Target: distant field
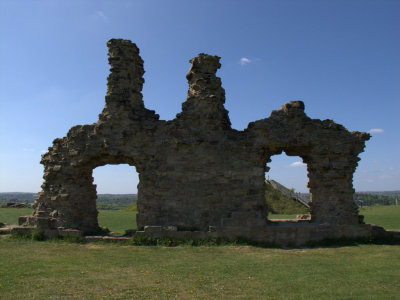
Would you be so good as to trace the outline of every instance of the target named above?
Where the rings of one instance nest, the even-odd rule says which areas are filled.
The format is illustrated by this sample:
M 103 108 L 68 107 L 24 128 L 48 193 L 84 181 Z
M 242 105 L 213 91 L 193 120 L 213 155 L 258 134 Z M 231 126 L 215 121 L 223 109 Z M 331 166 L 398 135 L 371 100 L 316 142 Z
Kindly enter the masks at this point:
M 33 212 L 31 208 L 0 208 L 0 222 L 7 224 L 18 224 L 18 217 L 21 216 L 29 215 Z
M 116 233 L 123 233 L 127 229 L 137 229 L 136 218 L 136 212 L 131 211 L 115 210 L 100 210 L 99 212 L 98 221 L 101 227 L 106 227 Z
M 383 227 L 387 229 L 391 229 L 400 230 L 400 206 L 372 206 L 359 209 L 361 214 L 365 216 L 365 222 L 375 224 Z M 99 210 L 99 222 L 100 226 L 109 228 L 112 232 L 123 233 L 125 229 L 136 229 L 136 212 L 120 210 Z M 29 208 L 16 209 L 14 208 L 0 208 L 0 222 L 8 224 L 17 224 L 19 216 L 28 215 L 33 211 Z M 279 215 L 271 214 L 268 219 L 292 219 L 296 218 L 296 215 Z
M 365 217 L 365 222 L 375 224 L 383 227 L 386 229 L 391 229 L 400 230 L 400 206 L 390 205 L 392 206 L 384 206 L 378 205 L 380 206 L 370 206 L 359 209 L 359 213 Z
M 381 226 L 385 228 L 385 229 L 400 230 L 400 206 L 391 205 L 387 206 L 379 205 L 374 206 L 367 206 L 359 209 L 359 213 L 364 216 L 365 223 L 369 223 Z M 267 219 L 296 219 L 296 214 L 288 215 L 274 214 L 270 214 Z
M 98 219 L 101 226 L 109 228 L 112 232 L 123 233 L 127 229 L 136 229 L 136 212 L 120 210 L 99 210 L 99 214 Z M 23 208 L 19 209 L 13 208 L 0 208 L 0 222 L 7 224 L 17 224 L 19 216 L 29 215 L 32 213 L 32 209 L 28 208 Z

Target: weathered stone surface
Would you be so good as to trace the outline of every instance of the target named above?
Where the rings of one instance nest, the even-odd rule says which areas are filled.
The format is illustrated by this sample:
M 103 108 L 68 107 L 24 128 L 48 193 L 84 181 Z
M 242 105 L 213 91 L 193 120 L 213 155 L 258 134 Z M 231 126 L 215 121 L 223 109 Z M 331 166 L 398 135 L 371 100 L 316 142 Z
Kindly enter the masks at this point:
M 267 212 L 264 195 L 265 191 L 265 173 L 271 156 L 285 151 L 287 155 L 300 156 L 307 165 L 309 181 L 308 185 L 312 194 L 311 211 L 311 223 L 315 225 L 336 226 L 357 226 L 359 222 L 357 207 L 353 201 L 352 177 L 369 134 L 349 131 L 330 120 L 310 119 L 304 112 L 304 102 L 293 101 L 283 105 L 281 109 L 272 111 L 270 117 L 250 123 L 244 131 L 231 129 L 228 113 L 224 107 L 225 93 L 215 72 L 220 68 L 219 57 L 202 54 L 192 59 L 190 70 L 186 76 L 189 86 L 187 99 L 182 105 L 182 112 L 174 119 L 169 121 L 159 120 L 159 116 L 144 106 L 141 92 L 144 81 L 143 63 L 136 45 L 127 40 L 113 39 L 108 42 L 110 70 L 105 105 L 97 123 L 72 127 L 65 138 L 55 140 L 40 162 L 44 165 L 44 183 L 34 205 L 34 214 L 27 219 L 30 225 L 71 228 L 88 233 L 99 231 L 96 206 L 96 187 L 93 183 L 92 169 L 108 164 L 128 164 L 135 167 L 139 174 L 138 197 L 138 229 L 154 232 L 178 235 L 181 230 L 206 232 L 213 227 L 213 233 L 235 228 L 242 228 L 242 233 L 271 240 L 265 236 L 277 228 L 267 223 Z M 169 226 L 178 230 L 163 230 Z M 287 239 L 291 239 L 282 227 Z
M 69 229 L 58 229 L 58 235 L 64 237 L 81 237 L 83 236 L 83 232 L 79 230 Z

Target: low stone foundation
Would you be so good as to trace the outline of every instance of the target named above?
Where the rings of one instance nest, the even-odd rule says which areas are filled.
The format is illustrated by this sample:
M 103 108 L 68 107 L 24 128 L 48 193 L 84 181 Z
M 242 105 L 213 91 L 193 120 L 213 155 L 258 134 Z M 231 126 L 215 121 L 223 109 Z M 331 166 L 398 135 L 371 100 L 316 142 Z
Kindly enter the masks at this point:
M 340 226 L 322 226 L 311 224 L 287 222 L 283 222 L 260 228 L 239 228 L 235 227 L 213 228 L 206 232 L 200 231 L 178 231 L 171 228 L 167 228 L 160 226 L 148 226 L 142 231 L 137 231 L 136 234 L 152 238 L 163 238 L 167 237 L 172 239 L 181 240 L 188 238 L 199 240 L 203 240 L 213 238 L 223 238 L 228 240 L 243 239 L 250 241 L 286 247 L 289 246 L 297 247 L 306 245 L 313 242 L 317 242 L 328 239 L 353 239 L 368 238 L 372 237 L 374 227 L 368 224 L 363 224 L 350 226 L 346 225 Z
M 400 231 L 395 231 L 385 230 L 381 227 L 370 224 L 348 225 L 320 225 L 304 222 L 291 220 L 272 222 L 265 226 L 261 226 L 254 228 L 243 228 L 235 226 L 219 227 L 210 226 L 208 231 L 179 231 L 176 226 L 145 226 L 143 230 L 139 231 L 132 231 L 132 236 L 117 236 L 107 235 L 85 236 L 83 232 L 79 230 L 58 228 L 60 229 L 40 229 L 30 226 L 14 226 L 3 229 L 4 233 L 18 234 L 30 236 L 34 232 L 40 232 L 45 236 L 49 238 L 66 237 L 71 237 L 82 238 L 88 242 L 128 242 L 133 238 L 140 236 L 152 239 L 162 239 L 169 238 L 176 241 L 195 240 L 224 239 L 228 241 L 241 240 L 245 240 L 252 243 L 282 247 L 299 247 L 316 244 L 325 240 L 355 240 L 374 241 L 378 239 L 389 240 L 400 242 Z

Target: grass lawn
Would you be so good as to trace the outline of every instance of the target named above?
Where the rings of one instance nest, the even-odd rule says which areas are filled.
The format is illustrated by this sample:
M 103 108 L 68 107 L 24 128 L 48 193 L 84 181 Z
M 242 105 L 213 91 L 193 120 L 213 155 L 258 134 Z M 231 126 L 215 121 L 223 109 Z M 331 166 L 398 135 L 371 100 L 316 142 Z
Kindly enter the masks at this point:
M 99 210 L 98 221 L 101 227 L 106 227 L 116 233 L 123 233 L 127 229 L 137 229 L 136 218 L 136 212 L 132 211 L 116 210 Z
M 29 215 L 33 212 L 31 208 L 0 208 L 0 222 L 7 224 L 13 225 L 14 224 L 18 224 L 18 217 L 20 216 L 24 216 Z
M 20 239 L 0 238 L 0 299 L 100 299 L 104 298 L 119 299 L 267 299 L 400 299 L 400 245 L 363 245 L 347 247 L 284 250 L 280 249 L 268 249 L 249 246 L 228 246 L 198 247 L 180 246 L 176 247 L 146 246 L 132 246 L 94 243 L 86 244 L 69 243 L 62 241 L 48 241 L 42 242 Z M 400 210 L 396 207 L 382 207 L 376 206 L 361 210 L 367 221 L 395 229 L 400 229 Z M 135 212 L 103 210 L 99 214 L 100 225 L 108 227 L 116 233 L 135 226 Z M 0 221 L 15 224 L 18 216 L 30 214 L 31 209 L 20 209 L 0 208 Z
M 400 299 L 400 246 L 388 246 L 366 245 L 347 247 L 287 250 L 277 249 L 266 249 L 247 246 L 177 247 L 124 246 L 111 244 L 80 244 L 50 241 L 43 242 L 20 240 L 0 239 L 0 257 L 5 258 L 0 261 L 0 299 L 100 299 L 104 298 L 121 299 L 252 299 Z
M 364 216 L 365 223 L 369 223 L 381 226 L 385 228 L 385 229 L 400 230 L 400 206 L 391 205 L 389 206 L 377 205 L 375 206 L 370 206 L 364 207 L 359 209 L 359 213 Z M 297 214 L 288 215 L 274 214 L 270 214 L 267 219 L 295 219 Z
M 384 227 L 385 229 L 389 229 L 400 230 L 400 206 L 390 205 L 392 206 L 386 206 L 379 205 L 375 206 L 371 206 L 360 208 L 359 213 L 364 216 L 366 223 L 370 223 L 378 225 Z
M 136 220 L 136 212 L 120 210 L 100 210 L 99 213 L 98 219 L 100 226 L 107 227 L 112 231 L 118 233 L 123 233 L 127 229 L 137 229 Z M 7 224 L 18 224 L 18 217 L 21 216 L 29 215 L 33 212 L 31 208 L 0 208 L 0 222 Z
M 269 220 L 278 219 L 296 219 L 297 214 L 269 214 L 268 217 Z

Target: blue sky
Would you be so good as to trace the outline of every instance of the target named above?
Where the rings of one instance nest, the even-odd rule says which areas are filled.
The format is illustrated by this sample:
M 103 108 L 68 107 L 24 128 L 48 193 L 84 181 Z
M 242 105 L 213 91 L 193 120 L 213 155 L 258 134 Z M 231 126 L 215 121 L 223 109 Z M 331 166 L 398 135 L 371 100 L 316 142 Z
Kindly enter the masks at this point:
M 296 0 L 290 1 L 226 1 L 220 0 L 186 1 L 127 1 L 80 1 L 0 0 L 0 7 L 0 140 L 0 192 L 22 191 L 39 192 L 44 168 L 39 163 L 41 154 L 50 146 L 54 138 L 65 136 L 71 126 L 96 122 L 104 104 L 108 71 L 106 42 L 111 38 L 131 39 L 140 48 L 146 72 L 143 94 L 146 107 L 156 110 L 163 119 L 173 119 L 181 109 L 181 103 L 186 99 L 187 85 L 185 75 L 190 67 L 188 60 L 201 52 L 221 56 L 222 67 L 218 72 L 226 92 L 226 104 L 234 129 L 244 129 L 249 122 L 269 116 L 271 110 L 278 109 L 286 102 L 299 99 L 305 102 L 306 112 L 311 118 L 332 119 L 350 130 L 372 131 L 372 139 L 368 142 L 354 177 L 354 185 L 357 191 L 374 190 L 400 190 L 400 141 L 399 137 L 400 85 L 400 1 L 379 0 L 341 1 Z M 93 174 L 100 193 L 136 193 L 137 175 L 134 168 L 122 165 L 96 168 Z M 306 169 L 299 161 L 299 157 L 273 156 L 270 177 L 298 191 L 306 191 Z

